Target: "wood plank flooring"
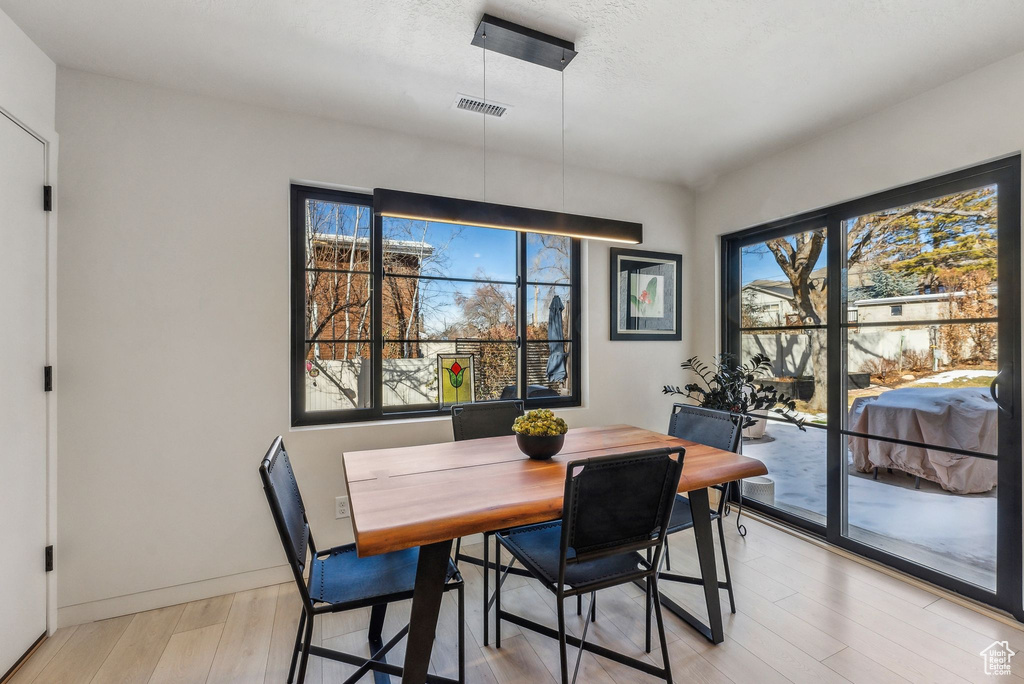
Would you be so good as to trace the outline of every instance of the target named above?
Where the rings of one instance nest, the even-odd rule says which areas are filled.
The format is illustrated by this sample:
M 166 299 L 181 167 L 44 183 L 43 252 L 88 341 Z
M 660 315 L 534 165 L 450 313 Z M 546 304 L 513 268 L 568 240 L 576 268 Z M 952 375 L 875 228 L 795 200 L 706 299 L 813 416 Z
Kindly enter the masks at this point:
M 736 589 L 737 615 L 725 613 L 726 642 L 714 647 L 672 615 L 666 612 L 668 651 L 676 681 L 756 683 L 787 682 L 988 682 L 979 652 L 995 640 L 1006 640 L 1022 659 L 1006 682 L 1024 682 L 1024 632 L 927 591 L 753 519 L 747 519 L 748 537 L 740 538 L 728 524 L 727 543 Z M 283 584 L 58 630 L 15 675 L 10 684 L 82 683 L 217 684 L 233 682 L 279 684 L 285 681 L 300 609 L 294 584 Z M 490 647 L 482 647 L 481 574 L 477 566 L 465 566 L 467 680 L 484 684 L 532 684 L 558 681 L 557 644 L 553 641 L 505 622 L 501 650 Z M 606 590 L 598 594 L 598 618 L 587 639 L 661 664 L 661 651 L 643 655 L 643 595 L 634 586 Z M 369 610 L 324 617 L 316 623 L 314 641 L 325 646 L 365 654 Z M 556 608 L 550 594 L 526 578 L 510 576 L 503 590 L 503 604 L 509 609 L 553 626 Z M 457 625 L 455 593 L 444 598 L 431 669 L 455 677 Z M 579 681 L 597 684 L 629 684 L 660 681 L 588 653 L 581 664 Z M 672 571 L 698 574 L 692 536 L 687 533 L 672 536 Z M 306 681 L 315 684 L 344 681 L 354 668 L 312 657 Z M 664 582 L 662 589 L 697 615 L 705 614 L 699 587 Z M 408 619 L 409 602 L 391 607 L 384 627 L 386 639 Z M 578 635 L 583 627 L 572 600 L 568 629 Z M 393 663 L 404 655 L 404 642 L 393 651 Z

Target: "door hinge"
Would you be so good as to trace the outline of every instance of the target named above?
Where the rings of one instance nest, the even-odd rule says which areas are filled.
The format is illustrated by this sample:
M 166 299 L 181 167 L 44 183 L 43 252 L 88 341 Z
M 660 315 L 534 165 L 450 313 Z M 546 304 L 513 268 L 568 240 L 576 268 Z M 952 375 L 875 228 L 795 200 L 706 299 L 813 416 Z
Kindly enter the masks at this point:
M 45 571 L 49 572 L 53 571 L 53 545 L 48 545 L 50 546 L 45 547 Z
M 52 186 L 48 185 L 44 185 L 43 192 L 43 205 L 44 211 L 48 212 L 52 210 Z
M 53 370 L 52 366 L 44 366 L 44 391 L 48 392 L 52 391 L 53 387 Z

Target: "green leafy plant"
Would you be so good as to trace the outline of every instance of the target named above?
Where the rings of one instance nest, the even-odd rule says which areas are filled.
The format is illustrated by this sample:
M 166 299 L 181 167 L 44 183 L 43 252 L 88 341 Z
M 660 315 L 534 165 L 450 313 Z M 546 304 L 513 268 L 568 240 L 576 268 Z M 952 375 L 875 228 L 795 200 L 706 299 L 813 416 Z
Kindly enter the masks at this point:
M 663 394 L 684 396 L 694 401 L 701 407 L 725 411 L 742 416 L 742 427 L 746 428 L 756 423 L 756 419 L 749 414 L 755 411 L 772 411 L 804 431 L 804 420 L 796 412 L 796 402 L 773 386 L 760 383 L 757 379 L 771 376 L 772 366 L 770 358 L 763 354 L 757 354 L 744 364 L 739 363 L 733 354 L 719 354 L 709 365 L 695 356 L 683 362 L 680 367 L 697 375 L 698 382 L 686 384 L 682 387 L 667 385 L 663 387 Z

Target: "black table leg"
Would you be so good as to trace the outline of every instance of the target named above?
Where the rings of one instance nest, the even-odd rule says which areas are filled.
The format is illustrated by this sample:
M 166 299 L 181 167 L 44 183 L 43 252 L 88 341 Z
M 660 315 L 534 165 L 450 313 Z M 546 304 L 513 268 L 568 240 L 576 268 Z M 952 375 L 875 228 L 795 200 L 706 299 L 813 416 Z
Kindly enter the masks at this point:
M 383 647 L 382 632 L 387 610 L 387 604 L 378 604 L 371 607 L 371 615 L 368 632 L 368 640 L 370 648 L 370 653 L 376 653 Z M 378 671 L 374 671 L 374 682 L 377 684 L 390 684 L 391 679 L 386 673 Z M 381 656 L 380 660 L 386 662 L 386 656 Z
M 703 584 L 710 625 L 703 623 L 700 619 L 664 593 L 659 593 L 660 604 L 695 629 L 715 645 L 724 641 L 724 633 L 713 538 L 710 516 L 710 510 L 707 489 L 702 490 L 687 492 L 694 520 L 694 531 L 701 574 L 701 578 L 697 579 L 683 577 L 664 572 L 659 573 L 660 579 L 666 581 L 674 577 L 689 584 Z M 635 585 L 642 590 L 647 590 L 646 583 L 635 580 Z
M 688 492 L 688 496 L 694 523 L 694 532 L 711 633 L 711 641 L 716 644 L 721 643 L 724 639 L 723 619 L 722 617 L 710 511 L 709 498 L 707 488 Z
M 452 545 L 452 540 L 421 546 L 420 548 L 410 622 L 410 626 L 404 664 L 403 684 L 425 684 L 435 635 L 436 627 Z

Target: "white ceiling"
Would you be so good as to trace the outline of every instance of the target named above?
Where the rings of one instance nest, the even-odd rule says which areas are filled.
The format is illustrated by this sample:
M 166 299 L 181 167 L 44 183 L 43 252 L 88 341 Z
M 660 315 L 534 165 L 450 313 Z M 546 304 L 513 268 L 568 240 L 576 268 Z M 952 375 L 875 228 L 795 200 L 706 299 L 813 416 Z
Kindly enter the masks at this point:
M 1015 0 L 533 0 L 0 0 L 0 7 L 60 65 L 175 88 L 474 145 L 482 144 L 481 116 L 451 108 L 456 94 L 482 95 L 482 51 L 469 43 L 484 11 L 574 41 L 580 54 L 565 71 L 566 162 L 697 186 L 723 172 L 907 98 L 1024 49 L 1024 1 Z M 488 118 L 488 147 L 560 160 L 560 74 L 489 52 L 487 62 L 487 97 L 513 106 L 504 119 Z

